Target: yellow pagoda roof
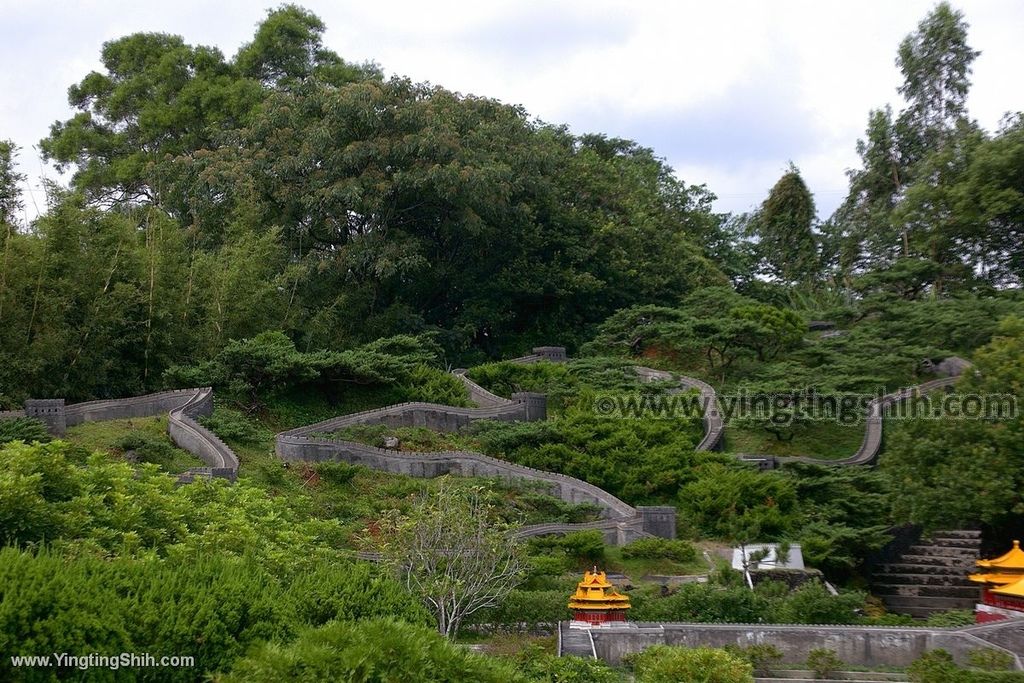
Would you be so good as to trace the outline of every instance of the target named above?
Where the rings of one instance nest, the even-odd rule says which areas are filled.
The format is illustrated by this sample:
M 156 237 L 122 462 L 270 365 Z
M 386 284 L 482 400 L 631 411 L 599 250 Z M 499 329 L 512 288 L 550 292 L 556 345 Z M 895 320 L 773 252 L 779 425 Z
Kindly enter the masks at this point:
M 1024 551 L 1021 550 L 1019 540 L 1014 540 L 1012 547 L 1008 552 L 996 558 L 989 560 L 978 560 L 976 564 L 980 567 L 987 568 L 1018 570 L 1024 573 Z
M 568 606 L 570 609 L 595 610 L 618 609 L 630 609 L 629 598 L 617 592 L 608 580 L 605 572 L 598 572 L 595 567 L 593 572 L 587 571 L 584 575 L 583 580 L 578 583 L 575 593 L 571 596 Z
M 1007 573 L 991 572 L 989 573 L 980 573 L 972 574 L 967 577 L 971 582 L 1004 586 L 1018 581 L 1024 578 L 1024 574 L 1016 573 Z
M 1020 577 L 1018 580 L 1011 584 L 994 589 L 990 592 L 997 594 L 1014 597 L 1020 597 L 1024 598 L 1024 577 Z

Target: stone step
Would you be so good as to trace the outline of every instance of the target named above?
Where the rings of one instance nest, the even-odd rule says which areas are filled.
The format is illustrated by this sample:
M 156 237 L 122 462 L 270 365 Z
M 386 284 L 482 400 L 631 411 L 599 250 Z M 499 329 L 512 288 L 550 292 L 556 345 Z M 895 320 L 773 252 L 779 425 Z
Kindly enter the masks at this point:
M 935 539 L 942 538 L 969 539 L 980 539 L 982 535 L 981 530 L 940 530 L 933 533 L 931 537 Z
M 946 538 L 938 537 L 930 539 L 923 540 L 921 544 L 928 544 L 939 547 L 944 547 L 961 548 L 971 550 L 976 550 L 981 547 L 981 538 Z
M 911 609 L 926 608 L 935 611 L 944 611 L 958 609 L 973 609 L 977 602 L 977 598 L 934 597 L 924 596 L 881 596 L 883 602 L 889 611 L 900 613 L 907 613 L 906 610 Z
M 913 597 L 917 596 L 926 597 L 941 597 L 958 598 L 980 600 L 980 589 L 976 586 L 928 586 L 901 584 L 873 584 L 872 592 L 882 597 L 891 596 Z
M 898 574 L 909 574 L 948 575 L 962 577 L 968 573 L 963 566 L 952 566 L 933 564 L 901 563 L 880 564 L 874 570 L 877 575 Z
M 900 562 L 919 565 L 926 565 L 960 567 L 966 569 L 974 569 L 976 565 L 974 557 L 966 557 L 962 558 L 946 556 L 926 555 L 906 554 L 901 556 Z
M 942 586 L 976 586 L 964 576 L 921 574 L 888 574 L 878 578 L 886 584 L 891 585 L 919 585 Z
M 954 547 L 931 545 L 913 545 L 908 548 L 908 554 L 915 555 L 938 556 L 945 556 L 957 558 L 972 559 L 978 558 L 978 551 Z

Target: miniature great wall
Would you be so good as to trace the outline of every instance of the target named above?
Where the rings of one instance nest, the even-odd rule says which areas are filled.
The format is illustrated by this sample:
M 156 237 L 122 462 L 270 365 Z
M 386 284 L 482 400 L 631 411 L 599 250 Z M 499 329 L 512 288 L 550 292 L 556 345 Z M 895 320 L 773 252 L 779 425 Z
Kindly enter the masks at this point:
M 547 403 L 545 395 L 521 391 L 508 399 L 496 395 L 467 378 L 465 369 L 453 372 L 464 383 L 474 408 L 465 408 L 429 403 L 404 403 L 342 416 L 279 433 L 275 437 L 275 453 L 285 462 L 342 461 L 383 471 L 426 478 L 449 474 L 545 483 L 552 495 L 570 503 L 590 503 L 600 507 L 602 519 L 580 524 L 552 523 L 522 527 L 520 536 L 562 534 L 585 529 L 600 530 L 609 544 L 622 545 L 645 535 L 674 538 L 677 531 L 674 506 L 631 506 L 600 488 L 573 477 L 514 464 L 476 452 L 462 451 L 406 453 L 323 436 L 352 425 L 420 426 L 442 432 L 454 432 L 477 420 L 533 421 L 547 418 Z M 209 387 L 161 392 L 132 398 L 103 400 L 66 405 L 63 399 L 29 399 L 23 411 L 0 412 L 0 419 L 26 416 L 41 419 L 55 435 L 62 435 L 67 427 L 86 422 L 168 414 L 168 435 L 177 446 L 199 457 L 206 465 L 178 474 L 179 482 L 189 482 L 198 477 L 218 477 L 235 481 L 239 466 L 238 458 L 228 446 L 196 419 L 213 411 L 213 390 Z M 869 403 L 862 446 L 850 457 L 832 460 L 809 457 L 776 458 L 772 456 L 743 454 L 736 457 L 770 468 L 780 461 L 799 461 L 830 465 L 862 465 L 874 462 L 881 447 L 884 408 L 896 402 L 953 384 L 969 363 L 957 358 L 945 361 L 935 369 L 949 375 L 878 398 Z M 635 370 L 644 380 L 676 380 L 681 387 L 675 392 L 697 391 L 703 408 L 704 435 L 695 450 L 710 451 L 720 448 L 725 426 L 715 389 L 702 380 L 639 366 Z M 508 361 L 519 364 L 568 361 L 564 347 L 535 347 L 532 354 Z

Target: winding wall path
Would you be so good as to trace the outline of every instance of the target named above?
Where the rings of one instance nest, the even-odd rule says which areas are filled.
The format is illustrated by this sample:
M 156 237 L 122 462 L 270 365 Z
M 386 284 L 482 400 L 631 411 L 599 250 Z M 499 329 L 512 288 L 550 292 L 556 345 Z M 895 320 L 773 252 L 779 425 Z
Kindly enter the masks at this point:
M 543 483 L 550 494 L 570 503 L 588 503 L 600 507 L 602 519 L 588 524 L 550 523 L 527 526 L 517 531 L 520 537 L 566 533 L 596 528 L 612 543 L 623 544 L 648 534 L 675 538 L 675 509 L 670 507 L 656 506 L 634 508 L 606 491 L 575 477 L 531 468 L 470 451 L 450 451 L 413 453 L 381 448 L 330 437 L 331 433 L 350 426 L 383 424 L 392 427 L 424 427 L 443 432 L 456 431 L 477 420 L 531 421 L 546 419 L 546 396 L 522 391 L 509 399 L 498 396 L 478 385 L 467 377 L 463 369 L 453 373 L 463 382 L 476 408 L 464 408 L 428 403 L 404 403 L 333 418 L 276 434 L 275 451 L 282 460 L 294 462 L 340 461 L 409 476 L 430 478 L 446 474 L 494 478 L 510 481 L 529 481 Z M 533 354 L 509 361 L 516 363 L 530 363 L 546 360 L 561 362 L 565 360 L 565 349 L 560 347 L 537 347 Z
M 953 386 L 965 370 L 970 367 L 969 361 L 956 357 L 951 357 L 939 365 L 951 375 L 939 378 L 881 396 L 868 403 L 865 419 L 865 430 L 860 447 L 851 455 L 845 458 L 831 459 L 808 456 L 778 456 L 759 454 L 736 454 L 740 459 L 761 462 L 772 468 L 777 462 L 801 462 L 826 465 L 867 465 L 875 461 L 881 448 L 882 442 L 884 415 L 887 408 L 906 399 L 924 395 L 932 391 Z M 702 380 L 644 367 L 636 367 L 637 373 L 647 381 L 676 379 L 684 390 L 697 390 L 704 410 L 703 421 L 705 434 L 695 450 L 702 451 L 716 450 L 721 447 L 725 427 L 720 403 L 714 388 Z
M 240 463 L 234 452 L 221 440 L 197 421 L 198 417 L 211 414 L 213 407 L 213 390 L 209 387 L 165 391 L 123 399 L 109 399 L 66 405 L 63 399 L 29 399 L 23 411 L 6 411 L 0 414 L 0 420 L 22 417 L 35 417 L 46 423 L 51 433 L 61 436 L 67 427 L 89 422 L 168 415 L 168 434 L 175 445 L 195 455 L 207 466 L 191 468 L 178 475 L 178 480 L 183 483 L 192 481 L 198 477 L 217 477 L 235 481 Z
M 569 503 L 591 503 L 601 508 L 602 520 L 582 524 L 550 523 L 523 527 L 519 536 L 562 534 L 585 529 L 599 529 L 610 543 L 622 544 L 645 535 L 675 538 L 675 509 L 670 506 L 632 507 L 606 491 L 574 477 L 543 471 L 469 451 L 407 453 L 331 438 L 330 433 L 355 425 L 383 424 L 392 427 L 424 427 L 443 432 L 456 431 L 477 420 L 529 421 L 546 419 L 546 396 L 523 391 L 506 400 L 471 381 L 463 369 L 453 372 L 463 382 L 475 407 L 466 408 L 419 402 L 404 403 L 337 417 L 276 434 L 275 453 L 285 462 L 343 461 L 384 471 L 419 477 L 433 477 L 448 474 L 541 482 L 551 494 Z M 28 400 L 24 411 L 0 411 L 0 420 L 34 416 L 46 422 L 53 433 L 62 434 L 66 427 L 86 422 L 168 414 L 168 434 L 175 444 L 200 458 L 208 466 L 190 469 L 178 476 L 182 483 L 201 477 L 237 478 L 239 460 L 232 450 L 196 419 L 213 411 L 213 390 L 207 387 L 159 392 L 127 399 L 93 401 L 65 406 L 63 399 Z M 741 454 L 736 457 L 774 466 L 779 460 L 834 465 L 860 465 L 873 463 L 881 447 L 883 418 L 885 408 L 902 400 L 953 385 L 969 363 L 955 357 L 939 366 L 951 375 L 877 398 L 869 403 L 862 446 L 850 457 L 834 460 L 810 457 L 777 458 L 773 456 Z M 704 434 L 696 450 L 709 451 L 720 448 L 724 432 L 723 414 L 714 388 L 702 380 L 638 366 L 635 371 L 647 381 L 675 379 L 681 385 L 677 391 L 697 390 L 703 409 Z M 532 354 L 509 361 L 521 364 L 541 361 L 564 362 L 567 356 L 563 347 L 535 347 Z

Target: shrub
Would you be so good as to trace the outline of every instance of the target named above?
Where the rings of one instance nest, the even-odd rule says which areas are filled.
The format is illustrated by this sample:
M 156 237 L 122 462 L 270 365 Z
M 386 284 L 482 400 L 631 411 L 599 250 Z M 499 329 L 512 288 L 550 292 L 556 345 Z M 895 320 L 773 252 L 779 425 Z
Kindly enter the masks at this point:
M 959 676 L 959 669 L 956 665 L 951 654 L 947 650 L 937 649 L 925 653 L 908 667 L 908 673 L 910 680 L 916 683 L 955 683 L 960 680 Z
M 199 422 L 223 439 L 248 444 L 253 444 L 269 440 L 272 436 L 271 432 L 256 421 L 248 417 L 240 411 L 219 406 L 218 405 L 212 415 L 199 418 Z
M 925 621 L 925 625 L 940 627 L 956 627 L 973 625 L 975 622 L 975 616 L 973 611 L 969 610 L 951 610 L 943 612 L 938 612 L 928 616 Z
M 623 680 L 622 674 L 599 660 L 576 657 L 558 657 L 548 653 L 536 645 L 531 645 L 520 652 L 515 659 L 518 671 L 530 680 L 540 683 L 617 683 Z
M 641 621 L 684 621 L 706 623 L 718 622 L 751 623 L 763 621 L 767 608 L 767 600 L 743 586 L 731 588 L 696 583 L 681 585 L 669 596 L 632 599 L 631 618 Z
M 567 604 L 570 592 L 565 590 L 517 590 L 512 591 L 502 599 L 498 606 L 481 610 L 472 615 L 467 621 L 472 624 L 490 624 L 510 626 L 524 624 L 528 626 L 538 624 L 553 624 L 566 619 L 570 616 Z
M 45 443 L 51 440 L 45 422 L 35 418 L 22 417 L 8 420 L 0 420 L 0 445 L 14 441 L 22 441 L 28 443 L 36 442 Z
M 602 562 L 605 558 L 605 547 L 603 535 L 598 530 L 588 530 L 568 533 L 561 538 L 559 545 L 569 557 L 584 562 Z
M 689 648 L 655 645 L 635 654 L 627 656 L 625 660 L 633 669 L 638 683 L 676 683 L 683 681 L 690 683 L 753 683 L 753 668 L 749 662 L 724 650 L 708 648 Z
M 697 549 L 688 541 L 659 538 L 643 538 L 633 541 L 622 548 L 622 557 L 626 559 L 668 559 L 683 563 L 695 561 L 698 557 Z
M 440 681 L 470 681 L 501 683 L 526 680 L 509 665 L 499 660 L 480 655 L 447 641 L 432 629 L 383 619 L 355 623 L 335 622 L 318 629 L 305 630 L 290 644 L 265 643 L 236 664 L 230 674 L 223 679 L 227 683 L 278 683 L 285 680 L 400 681 L 412 683 Z
M 413 594 L 392 578 L 368 563 L 330 562 L 318 562 L 310 569 L 294 576 L 287 584 L 287 598 L 293 604 L 300 623 L 318 626 L 337 620 L 349 621 L 384 617 L 421 625 L 432 625 L 435 621 Z
M 127 454 L 134 453 L 138 461 L 156 464 L 165 467 L 169 465 L 175 457 L 176 449 L 167 439 L 155 436 L 144 431 L 134 430 L 117 441 L 114 446 Z
M 470 406 L 468 391 L 463 382 L 452 374 L 439 369 L 425 365 L 417 365 L 410 371 L 409 375 L 402 384 L 402 388 L 407 392 L 411 401 L 419 401 L 454 406 Z
M 1013 657 L 1007 652 L 990 648 L 983 648 L 971 651 L 968 655 L 969 664 L 973 667 L 988 671 L 999 671 L 1011 669 L 1013 665 Z
M 733 645 L 729 645 L 724 648 L 726 651 L 747 661 L 751 664 L 755 672 L 765 672 L 769 666 L 780 661 L 783 657 L 783 653 L 773 645 L 769 644 L 757 644 L 749 646 L 743 647 Z
M 430 622 L 430 616 L 400 584 L 367 565 L 333 561 L 315 562 L 305 571 L 276 577 L 261 561 L 208 553 L 190 553 L 165 560 L 120 558 L 107 559 L 88 554 L 66 558 L 50 551 L 31 552 L 8 548 L 0 551 L 0 648 L 5 652 L 144 652 L 195 655 L 198 669 L 159 670 L 159 680 L 199 680 L 206 673 L 225 670 L 252 645 L 271 639 L 290 640 L 301 627 L 337 620 L 358 620 L 385 617 L 422 625 Z M 17 680 L 6 657 L 0 661 L 0 680 Z
M 322 481 L 338 486 L 346 484 L 352 480 L 360 470 L 358 466 L 340 462 L 322 462 L 315 465 L 315 470 Z
M 908 668 L 909 679 L 915 683 L 1021 683 L 1024 679 L 1024 673 L 1014 671 L 974 670 L 962 669 L 956 665 L 950 653 L 941 649 L 937 649 L 924 654 Z M 987 660 L 989 655 L 984 655 L 982 659 Z M 992 662 L 984 661 L 986 665 Z
M 857 621 L 858 616 L 855 610 L 864 605 L 865 597 L 863 593 L 853 591 L 832 595 L 819 581 L 810 581 L 791 592 L 786 593 L 777 603 L 768 620 L 778 623 L 830 624 L 849 624 Z
M 829 678 L 843 667 L 843 663 L 838 657 L 835 652 L 827 648 L 814 648 L 808 653 L 807 664 L 808 668 L 814 673 L 817 678 Z

